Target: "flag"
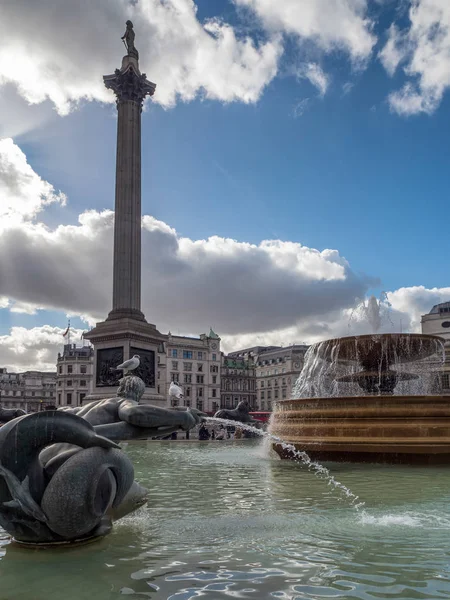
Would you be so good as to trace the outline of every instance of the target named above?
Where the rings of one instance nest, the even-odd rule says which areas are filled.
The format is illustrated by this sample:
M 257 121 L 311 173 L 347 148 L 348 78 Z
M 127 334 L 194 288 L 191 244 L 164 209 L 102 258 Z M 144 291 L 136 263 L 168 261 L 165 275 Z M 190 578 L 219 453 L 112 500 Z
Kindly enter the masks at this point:
M 63 334 L 63 337 L 65 337 L 69 334 L 70 330 L 70 320 L 69 320 L 67 329 L 65 331 Z

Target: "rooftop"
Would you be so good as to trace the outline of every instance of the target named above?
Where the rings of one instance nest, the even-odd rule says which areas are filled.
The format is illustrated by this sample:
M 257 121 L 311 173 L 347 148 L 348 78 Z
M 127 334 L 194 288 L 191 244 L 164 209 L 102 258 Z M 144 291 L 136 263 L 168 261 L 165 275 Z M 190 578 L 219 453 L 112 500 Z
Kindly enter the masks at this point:
M 430 312 L 428 314 L 450 313 L 450 301 L 449 301 L 434 305 Z

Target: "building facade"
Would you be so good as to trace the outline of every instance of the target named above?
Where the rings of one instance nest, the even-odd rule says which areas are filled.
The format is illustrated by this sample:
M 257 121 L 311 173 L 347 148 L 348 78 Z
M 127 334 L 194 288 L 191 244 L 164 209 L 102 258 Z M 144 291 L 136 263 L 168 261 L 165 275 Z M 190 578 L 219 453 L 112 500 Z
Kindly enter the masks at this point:
M 220 337 L 211 329 L 209 334 L 202 334 L 198 337 L 178 336 L 173 335 L 169 332 L 163 351 L 158 354 L 157 369 L 157 391 L 167 399 L 167 406 L 188 406 L 212 414 L 219 409 L 221 398 L 221 362 Z M 180 400 L 174 399 L 169 399 L 169 386 L 172 381 L 176 382 L 183 390 L 184 397 Z
M 56 406 L 56 373 L 50 372 L 32 371 L 28 371 L 20 373 L 8 373 L 6 368 L 0 368 L 0 405 L 4 408 L 20 408 L 28 412 L 36 412 Z
M 256 366 L 257 408 L 262 411 L 271 411 L 274 403 L 280 400 L 285 400 L 289 398 L 291 394 L 292 388 L 301 372 L 304 362 L 304 357 L 309 346 L 305 345 L 294 345 L 287 347 L 260 349 L 255 358 Z
M 221 397 L 220 408 L 235 408 L 239 402 L 243 401 L 248 403 L 251 410 L 255 410 L 257 406 L 256 383 L 256 368 L 255 361 L 253 356 L 245 353 L 232 353 L 228 355 L 222 354 L 221 383 Z
M 57 406 L 78 406 L 82 405 L 84 399 L 89 393 L 92 387 L 93 377 L 93 364 L 94 352 L 92 346 L 87 346 L 77 347 L 76 344 L 65 344 L 62 353 L 58 353 L 57 363 L 56 384 L 56 400 Z
M 445 361 L 440 369 L 440 381 L 442 394 L 450 395 L 450 302 L 445 302 L 433 306 L 429 313 L 421 316 L 421 328 L 423 334 L 436 335 L 444 339 Z

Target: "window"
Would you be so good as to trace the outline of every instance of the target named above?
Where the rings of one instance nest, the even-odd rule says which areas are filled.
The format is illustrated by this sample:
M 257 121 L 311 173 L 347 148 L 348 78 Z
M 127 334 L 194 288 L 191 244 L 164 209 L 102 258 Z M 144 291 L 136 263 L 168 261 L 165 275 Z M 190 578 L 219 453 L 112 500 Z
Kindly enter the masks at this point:
M 58 393 L 58 404 L 61 405 L 61 393 Z
M 172 361 L 172 369 L 176 371 L 177 369 L 178 371 L 178 361 Z
M 272 381 L 270 380 L 267 381 L 267 386 L 270 387 L 272 386 Z
M 192 383 L 192 375 L 190 374 L 184 374 L 184 381 L 185 385 L 187 383 Z
M 58 370 L 59 374 L 62 374 L 62 366 L 59 366 Z
M 279 374 L 278 373 L 278 369 L 275 369 L 274 372 L 275 375 Z
M 86 387 L 87 383 L 87 381 L 85 380 L 80 380 L 80 386 L 82 387 Z
M 265 383 L 263 379 L 260 384 L 261 389 L 262 388 L 265 387 Z
M 274 382 L 274 386 L 277 387 L 278 386 L 278 382 L 277 378 Z
M 217 391 L 214 387 L 212 390 L 212 397 L 214 397 L 214 399 L 217 395 Z
M 160 371 L 158 371 L 157 374 L 157 378 L 159 381 L 160 377 Z
M 211 365 L 210 369 L 211 373 L 218 373 L 218 366 L 216 365 Z
M 190 407 L 191 405 L 191 401 L 187 399 L 185 401 L 185 405 L 186 407 Z
M 68 380 L 67 382 L 67 386 L 70 387 L 72 387 L 72 380 Z
M 450 387 L 450 374 L 443 374 L 442 377 L 442 387 L 445 389 L 449 389 Z
M 198 388 L 197 389 L 197 396 L 199 397 L 203 397 L 203 389 L 204 388 L 200 387 Z
M 199 411 L 203 411 L 203 402 L 202 400 L 198 400 L 197 403 L 197 407 Z
M 285 388 L 283 388 L 282 393 L 282 397 L 284 400 L 287 396 L 287 392 Z
M 175 383 L 179 383 L 179 374 L 177 373 L 173 373 L 172 371 L 171 376 L 171 381 L 173 381 Z
M 80 373 L 82 374 L 86 374 L 87 372 L 87 366 L 85 365 L 81 365 L 80 368 Z
M 67 405 L 71 405 L 72 403 L 72 393 L 68 393 L 67 396 Z
M 183 351 L 183 359 L 191 359 L 193 358 L 192 353 L 193 355 L 192 351 Z
M 185 390 L 185 395 L 186 397 L 190 397 L 191 395 L 191 389 L 190 387 L 186 387 Z
M 274 392 L 274 397 L 276 400 L 279 396 L 279 391 L 277 388 Z
M 212 402 L 212 412 L 216 413 L 219 408 L 219 406 L 217 402 Z
M 212 355 L 212 360 L 215 361 L 217 360 L 216 354 L 214 352 Z
M 178 357 L 177 350 L 178 349 L 173 349 L 172 352 L 172 358 L 176 358 Z
M 173 407 L 177 407 L 178 405 L 178 399 L 176 398 L 172 398 L 171 401 L 171 406 Z
M 265 391 L 261 391 L 261 398 L 262 400 L 265 399 Z
M 199 351 L 197 356 L 198 360 L 203 360 L 203 352 L 201 351 Z
M 62 386 L 62 381 L 59 381 L 58 384 L 58 386 Z
M 35 391 L 31 392 L 31 396 L 34 397 L 35 396 L 35 392 L 33 392 Z
M 282 370 L 282 373 L 285 373 L 286 371 L 286 370 L 284 367 Z
M 187 362 L 183 363 L 183 370 L 186 371 L 192 371 L 192 363 L 185 363 Z
M 72 365 L 68 365 L 67 368 L 67 372 L 68 374 L 72 374 L 73 372 L 73 367 Z
M 199 372 L 203 372 L 203 363 L 198 363 L 197 368 L 197 369 Z
M 204 382 L 204 376 L 202 375 L 198 375 L 197 374 L 196 379 L 197 384 L 203 384 Z
M 80 404 L 82 403 L 86 395 L 85 393 L 80 393 Z
M 285 386 L 286 384 L 286 379 L 284 378 L 282 378 L 282 385 Z
M 217 377 L 218 376 L 214 375 L 212 377 L 212 383 L 215 384 L 217 383 Z
M 265 409 L 265 402 L 261 402 L 261 410 L 264 411 Z
M 270 399 L 271 399 L 272 395 L 271 394 L 271 390 L 268 390 L 267 398 Z

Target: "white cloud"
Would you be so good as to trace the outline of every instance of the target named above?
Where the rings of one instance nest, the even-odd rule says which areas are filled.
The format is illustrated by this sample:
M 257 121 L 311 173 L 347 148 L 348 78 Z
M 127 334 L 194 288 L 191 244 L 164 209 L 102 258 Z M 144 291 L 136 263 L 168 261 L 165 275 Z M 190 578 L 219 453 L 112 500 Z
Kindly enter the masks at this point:
M 305 98 L 301 100 L 293 107 L 293 111 L 292 115 L 294 118 L 298 118 L 302 116 L 307 111 L 310 106 L 311 102 L 311 98 Z
M 329 83 L 329 78 L 319 65 L 315 63 L 306 63 L 299 66 L 296 70 L 296 76 L 299 78 L 303 78 L 308 80 L 313 86 L 317 88 L 319 92 L 319 96 L 323 97 L 327 90 Z
M 135 22 L 136 46 L 140 53 L 140 66 L 158 86 L 153 100 L 166 107 L 174 105 L 178 96 L 182 100 L 191 100 L 199 94 L 225 102 L 237 101 L 256 102 L 264 88 L 276 74 L 278 60 L 282 50 L 280 38 L 275 35 L 265 42 L 257 44 L 248 36 L 238 36 L 231 26 L 217 19 L 208 20 L 202 23 L 197 18 L 195 3 L 191 0 L 141 0 L 133 4 L 126 0 L 80 0 L 76 2 L 57 0 L 4 0 L 0 5 L 0 20 L 7 25 L 7 35 L 3 35 L 0 50 L 0 85 L 14 83 L 22 97 L 32 104 L 50 100 L 61 115 L 67 114 L 82 100 L 114 101 L 114 95 L 105 89 L 101 75 L 110 73 L 119 66 L 124 50 L 120 38 L 123 33 L 126 18 L 130 18 Z
M 172 227 L 147 215 L 142 218 L 142 277 L 143 309 L 150 321 L 156 323 L 161 330 L 201 331 L 211 324 L 224 335 L 267 333 L 320 318 L 332 312 L 353 305 L 354 298 L 363 296 L 369 282 L 355 275 L 346 260 L 335 250 L 326 249 L 321 251 L 288 241 L 266 240 L 253 244 L 213 236 L 204 240 L 194 240 L 179 236 Z M 7 156 L 18 157 L 4 193 L 4 203 L 9 207 L 19 199 L 24 208 L 19 211 L 20 220 L 6 211 L 0 225 L 0 277 L 2 297 L 1 305 L 16 313 L 33 314 L 42 309 L 63 311 L 67 314 L 81 316 L 89 323 L 105 318 L 111 307 L 112 273 L 112 250 L 114 215 L 112 211 L 87 211 L 80 215 L 78 225 L 60 225 L 51 229 L 33 218 L 54 195 L 53 187 L 32 170 L 20 149 L 9 141 Z
M 26 156 L 10 138 L 0 139 L 0 219 L 5 218 L 19 220 L 32 218 L 46 206 L 52 203 L 59 203 L 63 205 L 66 203 L 66 196 L 60 192 L 56 192 L 53 186 L 39 177 L 33 170 L 27 162 Z
M 355 63 L 366 62 L 377 39 L 372 32 L 373 24 L 367 16 L 368 4 L 366 0 L 301 0 L 279 0 L 235 0 L 236 5 L 250 9 L 260 18 L 262 23 L 269 31 L 290 34 L 296 36 L 301 40 L 311 40 L 321 49 L 327 52 L 338 50 L 346 51 Z
M 393 111 L 405 116 L 421 113 L 431 114 L 437 109 L 446 90 L 450 85 L 450 5 L 447 0 L 412 0 L 409 14 L 410 24 L 401 31 L 396 25 L 392 25 L 389 31 L 388 40 L 380 55 L 381 61 L 390 75 L 394 74 L 400 64 L 404 63 L 403 72 L 411 79 L 401 89 L 394 92 L 389 96 L 390 107 Z
M 8 335 L 0 336 L 0 366 L 7 368 L 9 372 L 17 372 L 29 370 L 56 371 L 56 360 L 58 351 L 62 351 L 62 347 L 65 342 L 63 337 L 64 329 L 47 325 L 28 329 L 24 327 L 13 327 Z M 73 329 L 73 338 L 79 340 L 81 337 L 81 331 Z
M 428 313 L 435 304 L 450 301 L 450 287 L 436 288 L 429 289 L 422 286 L 414 286 L 410 287 L 404 287 L 387 294 L 390 303 L 393 309 L 407 316 L 409 330 L 415 332 L 420 332 L 420 326 L 421 316 Z

